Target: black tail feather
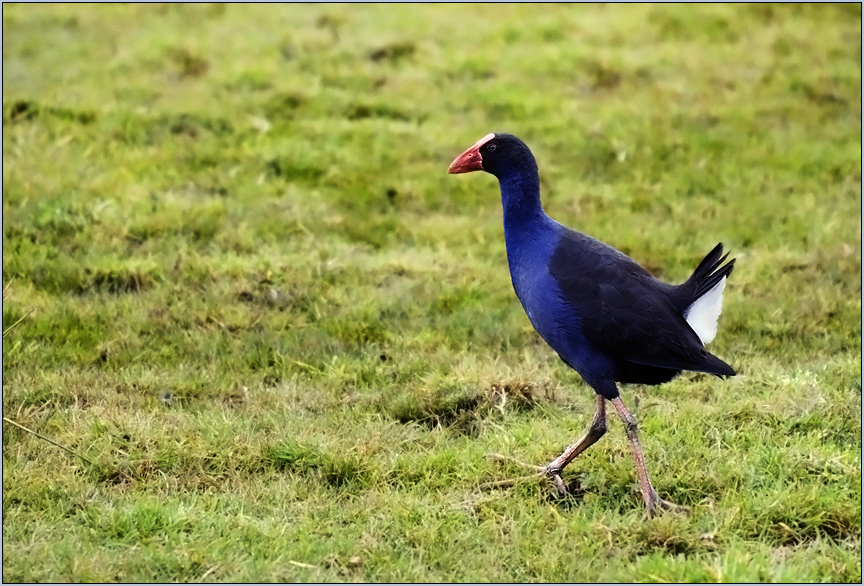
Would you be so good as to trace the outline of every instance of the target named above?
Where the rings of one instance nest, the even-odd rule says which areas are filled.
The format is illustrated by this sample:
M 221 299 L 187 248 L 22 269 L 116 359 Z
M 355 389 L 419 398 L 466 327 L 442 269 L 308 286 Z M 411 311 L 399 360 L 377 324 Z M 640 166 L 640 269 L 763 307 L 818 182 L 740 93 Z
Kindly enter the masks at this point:
M 706 367 L 700 371 L 713 374 L 719 377 L 735 376 L 737 373 L 733 368 L 721 359 L 710 353 L 706 352 Z
M 700 263 L 687 281 L 680 286 L 688 306 L 694 302 L 714 287 L 724 278 L 729 276 L 734 268 L 735 258 L 724 264 L 729 254 L 723 255 L 723 246 L 720 242 Z

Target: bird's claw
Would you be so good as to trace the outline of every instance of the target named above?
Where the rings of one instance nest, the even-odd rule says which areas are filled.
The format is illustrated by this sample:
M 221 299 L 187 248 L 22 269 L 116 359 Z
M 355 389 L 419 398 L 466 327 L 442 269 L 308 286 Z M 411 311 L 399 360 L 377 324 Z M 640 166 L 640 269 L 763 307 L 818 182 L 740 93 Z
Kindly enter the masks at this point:
M 534 474 L 513 479 L 484 483 L 480 488 L 495 488 L 512 486 L 520 482 L 532 479 L 538 479 L 544 477 L 549 479 L 553 484 L 559 497 L 565 497 L 572 494 L 563 480 L 560 474 L 560 470 L 552 468 L 549 465 L 545 466 L 539 466 L 525 463 L 514 458 L 495 453 L 487 455 L 488 458 L 500 461 L 505 461 L 517 464 L 521 467 L 533 470 Z
M 690 508 L 686 506 L 676 504 L 661 498 L 655 494 L 653 500 L 653 502 L 648 504 L 648 508 L 645 514 L 645 521 L 653 515 L 663 510 L 686 515 L 690 513 Z
M 559 497 L 563 498 L 571 494 L 569 489 L 567 487 L 560 475 L 560 471 L 555 471 L 547 469 L 545 471 L 546 476 L 552 481 L 557 491 Z
M 662 509 L 682 514 L 689 514 L 691 510 L 689 507 L 683 505 L 679 505 L 671 502 L 661 498 L 658 500 L 658 504 Z

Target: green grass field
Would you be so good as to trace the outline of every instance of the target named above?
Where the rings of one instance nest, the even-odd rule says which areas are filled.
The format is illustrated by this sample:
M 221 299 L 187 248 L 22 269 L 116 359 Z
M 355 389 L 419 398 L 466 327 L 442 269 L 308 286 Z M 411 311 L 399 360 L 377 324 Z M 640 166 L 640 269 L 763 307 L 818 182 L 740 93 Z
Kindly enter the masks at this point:
M 4 416 L 86 457 L 86 461 L 10 424 L 3 425 L 3 581 L 48 581 L 861 581 L 861 5 L 412 5 L 7 5 L 3 7 L 3 408 Z M 593 415 L 594 393 L 535 335 L 512 290 L 506 264 L 498 184 L 489 174 L 447 176 L 450 160 L 491 130 L 523 137 L 539 160 L 545 209 L 553 218 L 622 249 L 662 279 L 680 283 L 719 240 L 737 257 L 713 351 L 741 372 L 729 381 L 690 373 L 659 387 L 624 387 L 623 397 L 638 419 L 652 479 L 661 496 L 692 508 L 691 515 L 665 514 L 647 520 L 623 426 L 611 415 L 609 433 L 564 472 L 582 494 L 558 501 L 550 484 L 536 480 L 490 491 L 480 485 L 524 474 L 516 465 L 489 460 L 490 451 L 543 465 L 581 435 Z

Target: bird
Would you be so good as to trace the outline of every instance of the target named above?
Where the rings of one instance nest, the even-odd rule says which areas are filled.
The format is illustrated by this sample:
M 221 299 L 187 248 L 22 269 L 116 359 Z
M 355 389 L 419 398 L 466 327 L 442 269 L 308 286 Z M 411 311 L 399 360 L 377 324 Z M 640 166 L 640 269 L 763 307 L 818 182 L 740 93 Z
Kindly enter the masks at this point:
M 726 280 L 733 271 L 735 259 L 727 261 L 721 242 L 704 258 L 685 282 L 676 286 L 657 279 L 630 257 L 606 243 L 567 227 L 548 216 L 541 205 L 539 171 L 534 155 L 523 141 L 508 133 L 489 133 L 452 161 L 447 173 L 458 174 L 482 170 L 498 178 L 501 193 L 506 254 L 513 288 L 535 330 L 569 367 L 576 371 L 596 393 L 596 410 L 587 432 L 547 465 L 534 467 L 538 473 L 548 476 L 562 496 L 569 492 L 560 475 L 566 466 L 603 436 L 607 430 L 606 401 L 611 402 L 623 423 L 635 463 L 641 492 L 649 515 L 658 510 L 688 510 L 660 497 L 650 481 L 635 418 L 622 401 L 617 383 L 656 385 L 669 381 L 685 370 L 706 373 L 723 378 L 737 374 L 731 366 L 704 348 L 716 335 Z

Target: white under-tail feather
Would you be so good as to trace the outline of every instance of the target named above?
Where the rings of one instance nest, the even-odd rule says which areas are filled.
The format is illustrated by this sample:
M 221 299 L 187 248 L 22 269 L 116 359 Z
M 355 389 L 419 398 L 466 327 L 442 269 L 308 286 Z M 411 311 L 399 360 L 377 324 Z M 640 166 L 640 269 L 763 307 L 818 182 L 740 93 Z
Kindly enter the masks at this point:
M 717 322 L 722 309 L 722 296 L 725 286 L 726 276 L 717 283 L 717 284 L 688 307 L 684 314 L 685 320 L 697 334 L 704 345 L 712 341 L 716 335 L 717 329 Z

